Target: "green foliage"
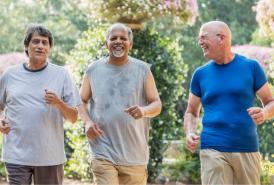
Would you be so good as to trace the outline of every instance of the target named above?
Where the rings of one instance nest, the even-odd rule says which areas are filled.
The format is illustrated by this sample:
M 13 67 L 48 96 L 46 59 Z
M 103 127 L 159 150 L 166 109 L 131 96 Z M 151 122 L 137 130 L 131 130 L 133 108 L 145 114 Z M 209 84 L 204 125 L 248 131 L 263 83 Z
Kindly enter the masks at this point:
M 187 70 L 187 66 L 184 64 L 180 54 L 182 49 L 178 45 L 178 40 L 171 40 L 168 38 L 161 38 L 158 33 L 149 28 L 142 30 L 134 30 L 134 45 L 130 55 L 137 58 L 145 61 L 151 64 L 151 70 L 153 74 L 163 103 L 163 107 L 161 115 L 153 119 L 151 125 L 149 147 L 150 145 L 150 159 L 148 168 L 149 172 L 149 180 L 152 181 L 156 178 L 160 171 L 163 157 L 162 154 L 165 148 L 164 140 L 173 138 L 178 132 L 181 126 L 181 122 L 176 111 L 176 104 L 180 95 L 184 92 L 182 88 L 182 84 L 184 81 Z M 85 33 L 83 38 L 79 40 L 79 41 L 75 48 L 68 58 L 79 80 L 83 76 L 83 71 L 89 63 L 98 58 L 107 54 L 107 51 L 104 46 L 103 34 L 107 25 L 101 25 Z
M 267 121 L 263 124 L 257 127 L 260 143 L 259 150 L 264 160 L 269 160 L 270 162 L 274 162 L 274 142 L 273 138 L 274 132 L 274 122 L 273 124 L 274 119 Z M 257 100 L 256 104 L 259 106 L 261 106 L 261 102 Z M 270 79 L 270 84 L 273 84 L 273 79 L 274 78 Z M 264 170 L 263 173 L 265 173 Z
M 183 93 L 182 84 L 185 80 L 184 76 L 187 72 L 187 67 L 184 63 L 180 55 L 181 49 L 178 45 L 178 40 L 173 41 L 168 38 L 162 39 L 159 34 L 148 28 L 144 30 L 134 30 L 134 48 L 131 55 L 152 64 L 151 69 L 154 76 L 163 105 L 163 107 L 161 115 L 153 119 L 151 125 L 149 147 L 150 145 L 150 159 L 148 167 L 149 173 L 149 181 L 152 182 L 158 175 L 160 171 L 163 157 L 162 155 L 165 149 L 164 140 L 172 139 L 176 135 L 177 135 L 181 126 L 181 119 L 179 119 L 176 107 L 179 96 Z
M 200 184 L 201 182 L 200 166 L 199 159 L 199 155 L 200 154 L 196 153 L 192 155 L 188 155 L 189 150 L 188 152 L 186 149 L 182 150 L 182 154 L 180 156 L 177 160 L 175 164 L 170 166 L 168 170 L 170 171 L 171 175 L 171 179 L 176 181 L 189 183 L 190 182 L 193 184 Z
M 48 27 L 52 32 L 54 36 L 54 45 L 51 57 L 54 63 L 65 64 L 64 54 L 70 51 L 74 46 L 78 37 L 80 36 L 81 31 L 87 30 L 87 28 L 91 23 L 87 17 L 85 9 L 84 9 L 77 4 L 82 0 L 67 1 L 61 0 L 51 0 L 29 1 L 27 2 L 15 0 L 0 0 L 0 24 L 3 25 L 0 31 L 0 43 L 1 41 L 0 49 L 0 53 L 3 53 L 19 51 L 23 51 L 23 42 L 24 32 L 27 26 L 31 23 L 41 23 Z
M 274 130 L 273 125 L 274 127 L 274 122 L 273 124 L 274 119 L 273 119 L 269 121 L 266 121 L 264 124 L 257 127 L 258 131 L 258 133 L 260 140 L 260 149 L 259 147 L 260 153 L 261 153 L 263 158 L 272 162 L 274 162 L 274 139 L 273 141 Z
M 84 181 L 92 179 L 91 174 L 90 164 L 89 166 L 90 160 L 88 152 L 89 150 L 89 146 L 86 137 L 84 133 L 84 129 L 81 123 L 78 121 L 79 122 L 75 125 L 66 125 L 66 141 L 65 139 L 66 147 L 66 151 L 68 160 L 66 164 L 65 165 L 65 176 L 69 178 L 78 179 Z
M 263 171 L 261 175 L 261 184 L 264 185 L 269 185 L 274 183 L 274 162 L 272 162 L 264 160 L 263 162 L 262 160 L 262 167 Z
M 271 47 L 271 42 L 272 42 L 270 38 L 266 36 L 264 36 L 260 34 L 258 28 L 252 35 L 252 39 L 251 44 L 254 45 L 269 47 Z
M 4 163 L 2 162 L 0 162 L 0 177 L 5 177 L 6 175 L 5 166 L 4 168 Z M 2 153 L 2 146 L 3 134 L 0 134 L 0 153 Z

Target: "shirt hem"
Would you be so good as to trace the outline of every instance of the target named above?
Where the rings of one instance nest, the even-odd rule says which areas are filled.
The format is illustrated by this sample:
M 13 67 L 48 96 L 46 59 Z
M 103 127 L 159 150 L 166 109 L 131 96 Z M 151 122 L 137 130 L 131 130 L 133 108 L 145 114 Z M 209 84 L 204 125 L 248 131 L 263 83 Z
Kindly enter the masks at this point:
M 2 161 L 3 162 L 20 165 L 35 166 L 53 166 L 63 164 L 66 162 L 66 159 L 61 161 L 51 162 L 33 162 L 33 161 L 31 162 L 18 160 L 10 159 L 1 159 Z
M 249 149 L 245 149 L 241 148 L 243 149 L 237 148 L 231 148 L 217 147 L 213 146 L 215 147 L 209 146 L 205 146 L 201 147 L 201 150 L 206 149 L 212 149 L 216 150 L 220 152 L 256 152 L 260 151 L 256 148 L 254 149 L 255 148 Z
M 101 159 L 109 161 L 116 165 L 129 166 L 136 166 L 143 165 L 147 166 L 148 162 L 141 163 L 137 163 L 123 162 L 118 162 L 108 158 L 102 157 L 93 156 L 91 157 L 92 161 L 94 159 Z

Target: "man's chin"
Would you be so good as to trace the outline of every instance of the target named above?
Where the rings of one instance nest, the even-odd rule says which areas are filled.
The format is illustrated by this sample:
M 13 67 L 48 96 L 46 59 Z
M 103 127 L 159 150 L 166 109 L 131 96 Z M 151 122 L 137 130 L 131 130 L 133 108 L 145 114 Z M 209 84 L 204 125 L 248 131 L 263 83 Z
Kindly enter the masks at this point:
M 39 55 L 37 56 L 38 55 L 32 57 L 33 60 L 39 62 L 48 60 L 47 59 L 47 57 Z
M 209 57 L 208 53 L 203 53 L 204 58 L 209 59 Z

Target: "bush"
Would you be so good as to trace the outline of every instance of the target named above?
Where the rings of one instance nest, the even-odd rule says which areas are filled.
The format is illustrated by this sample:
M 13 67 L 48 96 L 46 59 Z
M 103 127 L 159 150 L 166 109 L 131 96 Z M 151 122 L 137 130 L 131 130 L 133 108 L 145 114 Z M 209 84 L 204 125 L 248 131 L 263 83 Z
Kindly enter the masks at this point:
M 196 184 L 200 184 L 201 182 L 200 168 L 200 164 L 199 153 L 197 152 L 191 155 L 189 151 L 188 152 L 185 148 L 181 148 L 181 154 L 178 159 L 177 159 L 175 164 L 167 166 L 167 171 L 168 171 L 170 175 L 170 179 L 177 182 L 177 181 L 187 183 Z
M 269 185 L 274 183 L 274 163 L 269 161 L 263 161 L 262 164 L 262 170 L 263 168 L 262 172 L 263 171 L 261 175 L 261 184 L 265 185 Z
M 78 124 L 72 125 L 70 124 L 66 125 L 65 138 L 66 153 L 67 155 L 68 160 L 65 164 L 65 176 L 69 178 L 78 179 L 84 181 L 92 179 L 90 165 L 89 166 L 90 161 L 88 153 L 89 146 L 86 137 L 84 133 L 84 129 L 81 123 L 78 120 Z

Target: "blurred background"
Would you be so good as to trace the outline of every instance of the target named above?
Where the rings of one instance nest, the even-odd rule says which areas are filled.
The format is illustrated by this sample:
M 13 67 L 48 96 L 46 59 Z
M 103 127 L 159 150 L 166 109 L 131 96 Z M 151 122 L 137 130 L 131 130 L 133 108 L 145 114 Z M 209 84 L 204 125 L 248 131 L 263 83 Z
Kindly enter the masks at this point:
M 108 54 L 104 44 L 104 32 L 111 23 L 118 22 L 124 23 L 133 29 L 134 39 L 134 45 L 130 55 L 150 63 L 163 104 L 162 114 L 151 121 L 150 140 L 150 159 L 148 167 L 150 183 L 158 183 L 162 184 L 171 183 L 200 184 L 200 168 L 198 152 L 191 155 L 184 147 L 184 134 L 182 123 L 187 101 L 189 82 L 194 69 L 206 62 L 200 49 L 197 44 L 197 36 L 201 25 L 205 22 L 213 20 L 220 20 L 226 22 L 231 27 L 233 38 L 233 51 L 255 59 L 259 62 L 266 72 L 272 89 L 274 80 L 274 0 L 122 0 L 0 0 L 0 75 L 8 66 L 24 62 L 27 58 L 24 53 L 23 41 L 25 28 L 32 23 L 39 23 L 48 27 L 54 35 L 54 44 L 50 58 L 51 62 L 61 65 L 65 65 L 78 85 L 87 66 L 93 61 Z M 88 153 L 88 143 L 83 131 L 83 125 L 80 120 L 76 125 L 66 124 L 65 137 L 65 144 L 68 161 L 65 166 L 65 178 L 86 182 L 91 182 L 90 161 Z M 263 171 L 261 179 L 262 184 L 274 184 L 274 124 L 272 120 L 258 127 L 258 131 L 260 139 L 260 150 L 263 160 Z M 5 171 L 2 163 L 0 163 L 0 176 L 5 177 Z M 256 104 L 261 105 L 258 100 Z

